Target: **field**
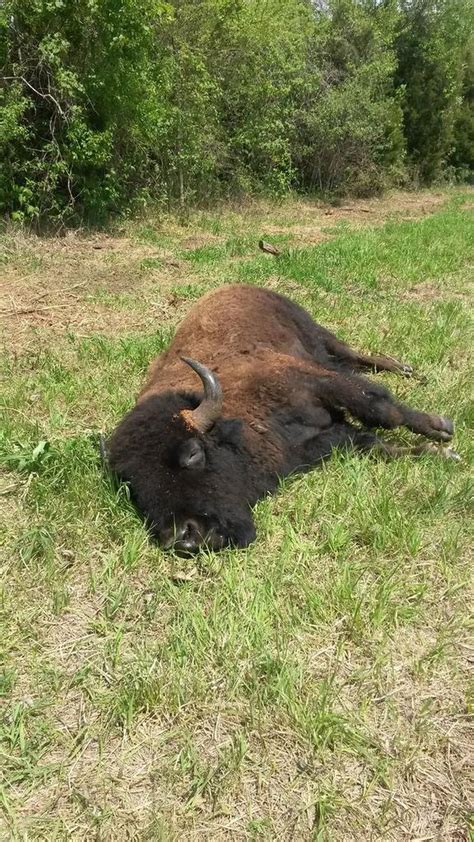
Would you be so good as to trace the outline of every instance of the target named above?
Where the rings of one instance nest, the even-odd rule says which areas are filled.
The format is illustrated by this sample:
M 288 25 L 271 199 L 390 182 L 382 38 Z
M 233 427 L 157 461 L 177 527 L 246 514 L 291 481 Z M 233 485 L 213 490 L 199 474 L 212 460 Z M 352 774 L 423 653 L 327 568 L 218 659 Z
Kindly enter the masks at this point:
M 472 756 L 468 691 L 471 550 L 472 338 L 473 191 L 453 189 L 326 206 L 300 201 L 194 213 L 186 220 L 148 218 L 108 235 L 83 232 L 42 239 L 13 230 L 1 236 L 2 419 L 0 432 L 2 589 L 1 603 L 0 839 L 29 840 L 319 840 L 469 840 Z M 463 459 L 459 464 L 429 456 L 388 461 L 338 453 L 317 472 L 285 482 L 279 493 L 256 506 L 257 542 L 246 551 L 203 554 L 189 561 L 161 553 L 149 540 L 122 487 L 118 492 L 100 469 L 97 433 L 110 431 L 133 400 L 150 359 L 164 347 L 193 300 L 210 288 L 232 281 L 265 285 L 294 297 L 325 324 L 361 350 L 386 352 L 415 366 L 413 379 L 379 375 L 407 404 L 452 416 L 457 425 L 454 446 Z M 257 251 L 260 236 L 280 247 L 278 259 Z M 397 431 L 394 439 L 410 442 L 411 434 Z

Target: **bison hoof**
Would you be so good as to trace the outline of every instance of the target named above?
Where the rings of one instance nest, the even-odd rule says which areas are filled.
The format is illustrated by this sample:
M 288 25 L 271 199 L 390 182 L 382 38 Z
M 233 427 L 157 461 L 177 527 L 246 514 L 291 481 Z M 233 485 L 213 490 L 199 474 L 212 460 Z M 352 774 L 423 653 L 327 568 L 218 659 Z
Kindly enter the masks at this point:
M 407 364 L 400 364 L 400 371 L 403 376 L 407 377 L 411 377 L 413 374 L 413 367 Z
M 458 462 L 462 461 L 460 456 L 453 448 L 449 447 L 440 447 L 439 450 L 439 454 L 445 459 L 454 461 Z
M 441 416 L 429 416 L 429 422 L 428 429 L 426 432 L 427 437 L 431 438 L 438 441 L 448 441 L 453 437 L 454 431 L 454 426 L 452 421 L 448 418 Z

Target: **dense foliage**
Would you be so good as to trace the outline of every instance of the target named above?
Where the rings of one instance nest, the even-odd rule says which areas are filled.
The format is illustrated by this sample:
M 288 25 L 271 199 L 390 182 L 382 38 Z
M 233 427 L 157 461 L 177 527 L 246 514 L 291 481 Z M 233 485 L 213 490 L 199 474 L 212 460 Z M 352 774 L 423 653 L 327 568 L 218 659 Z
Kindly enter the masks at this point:
M 264 189 L 281 194 L 292 186 L 305 190 L 369 193 L 412 176 L 427 184 L 447 172 L 467 175 L 473 168 L 473 49 L 468 40 L 473 21 L 471 0 L 329 0 L 317 4 L 309 0 L 4 0 L 0 5 L 0 63 L 3 67 L 0 94 L 0 209 L 18 219 L 104 220 L 111 212 L 128 210 L 147 200 L 184 203 Z
M 465 147 L 468 142 L 469 127 L 461 128 L 462 116 L 468 97 L 468 90 L 463 100 L 463 85 L 468 68 L 468 45 L 473 23 L 472 8 L 462 0 L 403 0 L 401 23 L 396 47 L 398 57 L 397 80 L 404 88 L 403 107 L 407 154 L 414 175 L 422 183 L 430 183 L 441 175 L 451 157 L 455 160 L 456 146 Z M 471 145 L 473 140 L 471 127 Z

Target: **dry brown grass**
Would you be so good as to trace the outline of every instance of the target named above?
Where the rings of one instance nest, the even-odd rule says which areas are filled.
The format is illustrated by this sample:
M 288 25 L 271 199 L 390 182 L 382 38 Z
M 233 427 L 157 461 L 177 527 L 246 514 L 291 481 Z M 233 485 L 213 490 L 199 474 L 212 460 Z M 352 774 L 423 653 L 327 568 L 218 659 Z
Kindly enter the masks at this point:
M 43 238 L 16 232 L 9 237 L 0 290 L 0 340 L 4 347 L 22 350 L 55 341 L 68 331 L 83 336 L 93 332 L 113 337 L 120 331 L 152 331 L 154 323 L 169 320 L 176 323 L 182 315 L 172 290 L 181 283 L 188 269 L 185 261 L 176 258 L 176 253 L 190 251 L 226 240 L 224 234 L 218 236 L 207 231 L 189 233 L 200 220 L 196 215 L 185 226 L 168 219 L 156 225 L 157 232 L 164 230 L 172 247 L 151 244 L 137 237 L 137 229 L 119 236 L 98 233 L 91 236 L 71 231 L 60 237 Z M 301 201 L 285 202 L 278 208 L 258 202 L 232 212 L 225 228 L 248 236 L 259 224 L 271 235 L 287 235 L 296 246 L 312 246 L 335 236 L 338 223 L 347 223 L 353 228 L 383 224 L 387 218 L 410 219 L 434 212 L 446 199 L 445 193 L 396 193 L 380 199 L 349 202 L 340 207 Z M 135 306 L 128 308 L 126 299 L 120 307 L 120 295 L 133 296 Z M 148 259 L 157 263 L 150 268 L 142 263 Z

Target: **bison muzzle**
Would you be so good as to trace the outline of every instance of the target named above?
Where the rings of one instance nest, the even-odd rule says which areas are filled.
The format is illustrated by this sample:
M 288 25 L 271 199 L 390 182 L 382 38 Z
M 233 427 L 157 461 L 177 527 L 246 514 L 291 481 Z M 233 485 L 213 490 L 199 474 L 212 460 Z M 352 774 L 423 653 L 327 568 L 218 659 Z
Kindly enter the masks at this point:
M 404 427 L 440 444 L 451 440 L 454 424 L 447 418 L 414 410 L 396 400 L 386 388 L 357 374 L 362 368 L 410 375 L 411 368 L 389 357 L 359 354 L 313 320 L 303 308 L 275 292 L 250 286 L 227 286 L 213 292 L 198 301 L 181 324 L 170 347 L 151 363 L 148 379 L 135 404 L 112 435 L 108 448 L 109 466 L 118 477 L 129 484 L 132 498 L 163 548 L 191 554 L 203 546 L 216 550 L 229 546 L 246 547 L 256 538 L 251 509 L 258 499 L 275 490 L 280 478 L 310 469 L 337 448 L 354 447 L 363 450 L 374 450 L 388 457 L 431 452 L 456 459 L 453 450 L 425 442 L 404 448 L 385 442 L 373 429 Z

